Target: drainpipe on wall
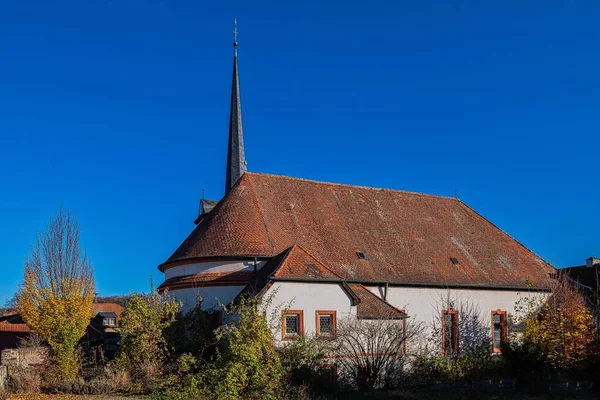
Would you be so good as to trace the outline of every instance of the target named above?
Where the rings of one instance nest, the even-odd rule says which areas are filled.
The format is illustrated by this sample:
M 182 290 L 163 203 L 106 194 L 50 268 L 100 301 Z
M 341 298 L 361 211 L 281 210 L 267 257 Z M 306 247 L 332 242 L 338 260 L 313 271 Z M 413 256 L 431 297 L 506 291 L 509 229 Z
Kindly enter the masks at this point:
M 387 296 L 389 284 L 387 281 L 385 284 L 383 300 L 386 301 L 387 301 Z

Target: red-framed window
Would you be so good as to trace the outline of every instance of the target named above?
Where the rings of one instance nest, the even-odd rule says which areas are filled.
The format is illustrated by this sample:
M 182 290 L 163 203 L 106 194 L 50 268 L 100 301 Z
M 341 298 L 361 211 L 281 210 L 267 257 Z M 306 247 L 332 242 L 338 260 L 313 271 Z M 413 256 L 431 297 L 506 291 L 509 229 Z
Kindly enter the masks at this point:
M 459 347 L 459 318 L 458 311 L 454 309 L 448 309 L 442 311 L 442 349 L 443 353 L 448 354 L 454 354 L 458 353 Z
M 317 336 L 334 336 L 336 330 L 337 324 L 336 311 L 321 310 L 317 310 L 315 323 Z
M 499 310 L 491 311 L 491 336 L 493 353 L 500 353 L 502 345 L 506 343 L 508 339 L 507 315 L 506 311 Z
M 282 340 L 290 339 L 294 339 L 302 335 L 304 330 L 303 311 L 301 310 L 283 310 L 282 313 Z

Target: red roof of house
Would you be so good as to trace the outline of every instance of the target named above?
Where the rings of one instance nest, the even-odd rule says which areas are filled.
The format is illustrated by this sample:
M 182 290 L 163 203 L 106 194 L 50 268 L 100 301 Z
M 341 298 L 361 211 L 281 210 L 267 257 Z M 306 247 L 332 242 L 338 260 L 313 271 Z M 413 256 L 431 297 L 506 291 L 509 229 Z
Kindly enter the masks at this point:
M 362 285 L 349 285 L 353 292 L 357 295 L 360 300 L 357 306 L 357 317 L 360 319 L 397 319 L 406 318 L 407 314 L 403 311 L 396 308 L 380 298 L 371 292 Z
M 302 278 L 325 279 L 331 279 L 340 280 L 344 278 L 335 273 L 301 246 L 293 245 L 286 253 L 284 258 L 280 264 L 278 269 L 272 275 L 278 278 Z
M 124 307 L 119 304 L 113 303 L 95 303 L 94 302 L 92 312 L 94 318 L 98 313 L 115 313 L 117 316 L 117 320 L 120 320 L 121 315 L 124 311 Z
M 351 297 L 353 305 L 357 305 L 361 302 L 359 298 L 341 276 L 337 275 L 321 262 L 299 245 L 294 245 L 271 259 L 261 268 L 257 272 L 249 283 L 236 297 L 233 301 L 235 303 L 245 296 L 251 296 L 260 295 L 271 281 L 276 280 L 292 280 L 307 279 L 321 281 L 326 281 L 340 285 L 343 290 Z
M 13 314 L 11 315 L 7 315 L 0 318 L 0 332 L 30 333 L 31 333 L 31 329 L 25 323 L 19 314 Z
M 333 273 L 349 281 L 360 282 L 382 282 L 416 284 L 493 286 L 498 287 L 525 287 L 527 282 L 536 287 L 548 287 L 554 268 L 458 199 L 401 191 L 327 183 L 265 174 L 246 173 L 219 204 L 205 216 L 188 237 L 160 268 L 164 271 L 171 263 L 213 257 L 272 257 L 297 243 L 324 263 Z M 363 252 L 367 258 L 360 259 L 356 252 Z M 458 259 L 458 264 L 452 263 L 451 258 Z
M 31 330 L 23 320 L 19 313 L 0 317 L 0 332 L 10 332 L 31 333 Z M 92 318 L 101 312 L 114 312 L 117 316 L 119 320 L 124 310 L 124 307 L 118 304 L 112 303 L 94 303 L 93 306 Z

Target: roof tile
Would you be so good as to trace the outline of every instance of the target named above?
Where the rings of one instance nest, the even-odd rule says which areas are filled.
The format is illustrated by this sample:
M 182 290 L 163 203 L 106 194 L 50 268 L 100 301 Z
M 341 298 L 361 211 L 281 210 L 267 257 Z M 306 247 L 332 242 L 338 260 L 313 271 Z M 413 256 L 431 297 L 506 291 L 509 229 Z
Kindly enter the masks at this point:
M 360 301 L 357 307 L 357 317 L 360 319 L 397 319 L 406 318 L 407 314 L 403 311 L 396 308 L 378 297 L 362 285 L 349 285 L 352 290 L 360 300 Z
M 329 267 L 332 273 L 350 281 L 450 285 L 480 285 L 500 287 L 524 287 L 528 281 L 535 287 L 549 287 L 554 268 L 459 200 L 454 198 L 391 190 L 328 183 L 264 174 L 246 173 L 223 200 L 201 222 L 161 268 L 174 261 L 206 257 L 231 256 L 243 257 L 274 256 L 295 244 L 300 245 Z M 357 250 L 366 253 L 365 260 L 356 256 Z M 457 258 L 459 265 L 452 264 L 450 258 Z

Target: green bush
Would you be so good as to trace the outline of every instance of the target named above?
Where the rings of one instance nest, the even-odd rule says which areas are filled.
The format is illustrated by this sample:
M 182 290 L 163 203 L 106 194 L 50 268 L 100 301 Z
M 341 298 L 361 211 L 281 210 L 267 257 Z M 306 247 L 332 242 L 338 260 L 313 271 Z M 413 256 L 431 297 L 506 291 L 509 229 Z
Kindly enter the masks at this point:
M 549 364 L 545 353 L 540 346 L 529 341 L 512 341 L 502 347 L 502 356 L 506 362 L 509 373 L 517 379 L 517 386 L 523 389 L 537 389 L 553 378 L 553 371 L 549 368 Z
M 174 322 L 180 307 L 179 303 L 170 298 L 167 294 L 158 294 L 154 293 L 149 295 L 134 294 L 128 302 L 120 322 L 121 339 L 119 345 L 119 352 L 113 364 L 116 369 L 127 371 L 132 379 L 132 391 L 146 392 L 151 390 L 162 382 L 163 366 L 169 356 L 169 348 L 166 337 L 166 331 Z
M 251 400 L 256 399 L 274 400 L 282 398 L 284 377 L 284 371 L 265 317 L 260 310 L 256 299 L 244 299 L 238 304 L 224 310 L 237 323 L 220 327 L 215 332 L 214 338 L 219 344 L 212 362 L 207 362 L 190 354 L 182 354 L 170 367 L 171 371 L 162 385 L 153 393 L 153 398 L 174 400 L 185 399 Z
M 202 299 L 198 297 L 198 302 L 194 308 L 187 312 L 179 312 L 176 317 L 174 322 L 165 329 L 165 338 L 168 350 L 168 360 L 172 362 L 178 359 L 181 355 L 188 354 L 208 362 L 212 360 L 218 342 L 214 332 L 218 325 L 215 320 L 215 314 L 210 313 L 202 310 Z
M 281 362 L 286 375 L 286 379 L 291 391 L 295 391 L 299 393 L 321 393 L 330 392 L 338 389 L 335 366 L 327 364 L 327 355 L 333 353 L 331 341 L 325 340 L 320 341 L 315 338 L 310 338 L 305 336 L 301 336 L 296 340 L 286 343 L 279 351 Z
M 425 348 L 412 357 L 410 360 L 407 379 L 410 383 L 415 384 L 447 383 L 451 382 L 468 381 L 488 378 L 493 366 L 489 348 L 485 342 L 478 346 L 473 346 L 461 351 L 457 354 L 443 354 L 439 352 Z
M 277 400 L 281 391 L 284 373 L 279 356 L 276 350 L 272 334 L 269 328 L 265 315 L 259 311 L 258 300 L 243 298 L 240 303 L 226 310 L 231 315 L 238 319 L 238 324 L 221 327 L 216 333 L 216 338 L 223 341 L 222 349 L 218 350 L 215 364 L 204 369 L 201 374 L 203 384 L 208 388 L 215 397 L 224 400 L 232 400 L 239 399 L 250 400 L 254 399 Z

